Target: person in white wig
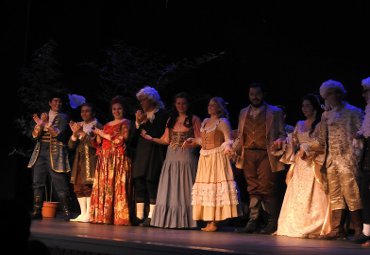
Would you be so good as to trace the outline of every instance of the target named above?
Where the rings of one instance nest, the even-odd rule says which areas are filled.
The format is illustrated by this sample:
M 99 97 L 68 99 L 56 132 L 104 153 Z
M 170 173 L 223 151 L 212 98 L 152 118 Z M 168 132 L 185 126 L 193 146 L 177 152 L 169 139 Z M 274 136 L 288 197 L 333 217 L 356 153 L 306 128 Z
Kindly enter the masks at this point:
M 326 163 L 329 193 L 332 216 L 331 232 L 323 237 L 325 239 L 346 239 L 346 234 L 344 230 L 344 222 L 347 208 L 349 208 L 352 225 L 355 231 L 355 235 L 354 240 L 358 238 L 362 231 L 362 221 L 361 212 L 362 206 L 358 184 L 356 180 L 360 158 L 360 147 L 354 139 L 361 126 L 363 115 L 362 110 L 349 104 L 344 100 L 346 93 L 344 86 L 339 81 L 331 80 L 324 81 L 320 88 L 320 94 L 326 102 L 326 109 L 322 116 L 322 120 L 323 128 L 321 132 L 322 138 L 326 140 L 327 146 L 327 154 Z
M 136 156 L 134 164 L 133 176 L 135 192 L 136 208 L 136 218 L 132 224 L 149 227 L 152 215 L 155 208 L 158 185 L 163 162 L 166 154 L 166 146 L 147 140 L 143 137 L 145 134 L 150 136 L 153 138 L 160 138 L 165 131 L 168 115 L 164 109 L 164 105 L 157 90 L 151 87 L 147 86 L 139 91 L 136 96 L 142 108 L 136 112 L 136 133 L 143 135 L 143 136 L 139 136 L 136 151 Z M 145 212 L 144 214 L 145 204 L 149 200 L 149 211 L 148 215 L 144 220 Z
M 367 103 L 365 111 L 365 116 L 360 130 L 357 135 L 364 140 L 364 149 L 363 154 L 360 171 L 360 192 L 362 200 L 363 208 L 362 214 L 363 218 L 363 230 L 362 234 L 354 241 L 357 243 L 364 243 L 366 242 L 369 247 L 370 243 L 370 77 L 369 77 L 362 80 L 361 84 L 363 88 L 362 95 Z

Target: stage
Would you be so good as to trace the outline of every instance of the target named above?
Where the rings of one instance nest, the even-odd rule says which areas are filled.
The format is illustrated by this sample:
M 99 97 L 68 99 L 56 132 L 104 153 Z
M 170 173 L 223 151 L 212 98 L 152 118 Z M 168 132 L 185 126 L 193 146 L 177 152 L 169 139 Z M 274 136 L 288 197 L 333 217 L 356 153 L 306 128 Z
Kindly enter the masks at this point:
M 233 233 L 233 229 L 229 228 L 223 228 L 218 232 L 212 233 L 208 233 L 197 230 L 178 230 L 150 228 L 117 226 L 70 222 L 66 222 L 61 219 L 43 219 L 45 220 L 32 222 L 31 231 L 31 238 L 40 240 L 46 244 L 51 250 L 53 254 L 82 254 L 86 255 L 105 254 L 133 254 L 137 255 L 150 254 L 251 254 L 285 254 L 289 255 L 304 254 L 313 254 L 317 255 L 324 254 L 348 254 L 352 255 L 357 254 L 370 254 L 370 249 L 344 241 L 331 241 L 315 240 L 251 234 L 243 234 Z

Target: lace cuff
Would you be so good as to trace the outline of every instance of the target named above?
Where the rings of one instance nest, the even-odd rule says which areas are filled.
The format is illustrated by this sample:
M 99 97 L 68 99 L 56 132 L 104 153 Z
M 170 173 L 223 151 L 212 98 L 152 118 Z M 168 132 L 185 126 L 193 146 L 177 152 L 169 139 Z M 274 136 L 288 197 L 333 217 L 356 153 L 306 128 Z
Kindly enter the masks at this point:
M 234 141 L 230 139 L 231 140 L 226 141 L 221 144 L 221 147 L 224 148 L 228 145 L 231 147 L 232 146 Z

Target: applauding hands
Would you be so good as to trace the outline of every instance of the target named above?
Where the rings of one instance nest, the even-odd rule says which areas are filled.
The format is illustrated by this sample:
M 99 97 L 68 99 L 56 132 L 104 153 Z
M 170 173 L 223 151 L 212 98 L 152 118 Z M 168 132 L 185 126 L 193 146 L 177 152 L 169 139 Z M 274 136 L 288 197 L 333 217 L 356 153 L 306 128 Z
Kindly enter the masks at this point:
M 73 136 L 77 138 L 79 136 L 84 136 L 85 134 L 82 130 L 82 125 L 76 122 L 72 121 L 71 122 L 70 120 L 69 125 L 73 133 Z
M 145 114 L 142 110 L 137 110 L 135 114 L 136 122 L 136 123 L 140 125 L 141 124 L 146 122 L 147 118 L 146 112 Z
M 281 150 L 284 143 L 284 140 L 280 139 L 276 139 L 278 140 L 275 140 L 271 146 L 271 150 L 274 151 L 276 151 Z
M 44 112 L 45 113 L 42 113 L 40 117 L 36 114 L 37 113 L 33 114 L 33 119 L 38 126 L 45 126 L 48 122 L 49 121 L 48 118 L 48 114 Z

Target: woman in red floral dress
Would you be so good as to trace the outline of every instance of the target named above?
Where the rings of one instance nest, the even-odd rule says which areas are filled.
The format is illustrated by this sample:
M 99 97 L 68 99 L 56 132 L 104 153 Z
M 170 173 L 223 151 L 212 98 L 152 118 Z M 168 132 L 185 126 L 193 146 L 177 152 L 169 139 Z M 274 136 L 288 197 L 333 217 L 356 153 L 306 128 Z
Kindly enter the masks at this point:
M 130 225 L 129 201 L 131 196 L 131 159 L 126 154 L 126 149 L 125 142 L 129 136 L 130 126 L 129 120 L 123 118 L 123 97 L 117 96 L 111 100 L 111 108 L 114 120 L 106 124 L 102 130 L 95 128 L 94 132 L 97 136 L 96 140 L 99 145 L 97 166 L 95 172 L 95 178 L 91 198 L 91 223 L 98 223 L 120 225 Z

